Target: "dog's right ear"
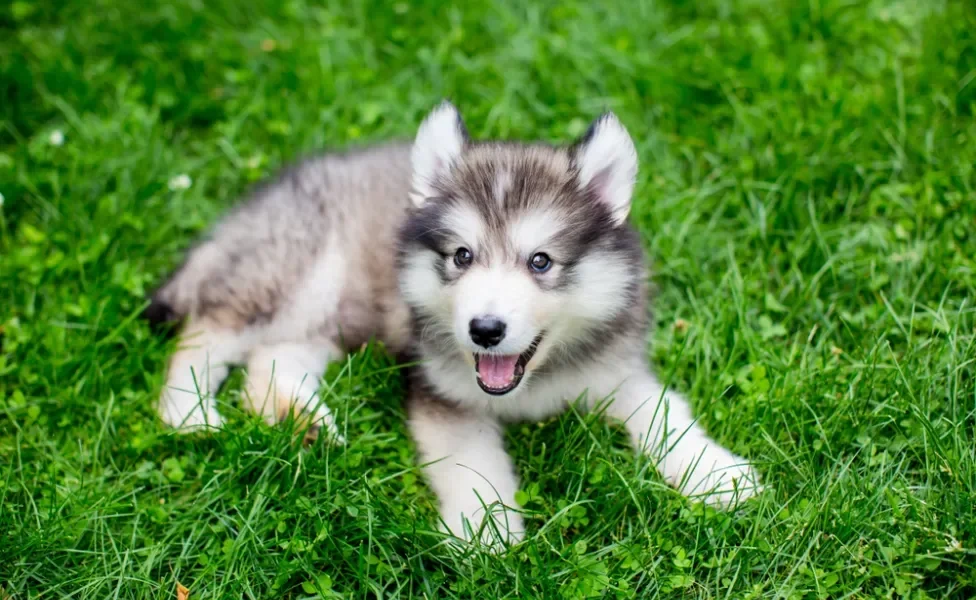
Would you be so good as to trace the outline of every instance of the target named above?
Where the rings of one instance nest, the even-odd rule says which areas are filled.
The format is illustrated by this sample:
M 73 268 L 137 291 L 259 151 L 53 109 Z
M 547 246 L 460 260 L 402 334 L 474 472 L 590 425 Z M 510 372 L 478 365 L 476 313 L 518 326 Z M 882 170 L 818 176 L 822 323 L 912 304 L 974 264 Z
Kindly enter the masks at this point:
M 445 100 L 430 113 L 421 124 L 414 142 L 411 154 L 412 176 L 410 197 L 416 207 L 421 207 L 428 198 L 435 195 L 435 182 L 448 173 L 460 155 L 468 136 L 465 126 L 458 110 L 449 102 Z

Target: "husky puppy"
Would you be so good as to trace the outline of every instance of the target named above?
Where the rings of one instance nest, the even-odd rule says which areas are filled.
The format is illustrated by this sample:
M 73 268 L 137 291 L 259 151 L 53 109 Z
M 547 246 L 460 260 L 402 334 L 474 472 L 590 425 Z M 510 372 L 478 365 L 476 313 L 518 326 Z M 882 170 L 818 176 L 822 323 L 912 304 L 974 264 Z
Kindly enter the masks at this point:
M 694 419 L 688 401 L 659 382 L 646 365 L 649 322 L 646 266 L 638 233 L 627 221 L 639 162 L 633 142 L 618 118 L 608 113 L 595 120 L 582 138 L 567 146 L 471 140 L 456 108 L 445 101 L 425 118 L 412 144 L 393 143 L 306 159 L 255 191 L 221 220 L 153 297 L 146 315 L 154 322 L 181 321 L 181 346 L 171 359 L 158 411 L 165 422 L 182 430 L 221 426 L 213 395 L 233 364 L 246 365 L 245 404 L 272 424 L 294 411 L 336 436 L 330 411 L 316 396 L 326 365 L 374 338 L 415 365 L 409 372 L 408 422 L 447 529 L 460 538 L 515 542 L 525 534 L 521 516 L 512 509 L 519 481 L 503 443 L 503 422 L 544 419 L 579 399 L 585 409 L 600 403 L 607 417 L 623 423 L 637 449 L 654 458 L 664 479 L 687 495 L 704 495 L 705 501 L 724 508 L 760 490 L 754 468 L 712 439 Z

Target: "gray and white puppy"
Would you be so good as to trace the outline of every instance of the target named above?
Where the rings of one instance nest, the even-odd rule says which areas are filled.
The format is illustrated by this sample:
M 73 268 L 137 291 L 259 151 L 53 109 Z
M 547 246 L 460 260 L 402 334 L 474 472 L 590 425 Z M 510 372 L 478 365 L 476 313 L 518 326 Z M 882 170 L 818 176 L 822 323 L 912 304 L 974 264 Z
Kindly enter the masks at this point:
M 410 371 L 408 420 L 447 529 L 459 537 L 516 541 L 524 535 L 523 519 L 513 508 L 518 481 L 501 435 L 504 421 L 544 419 L 580 399 L 584 408 L 605 403 L 605 415 L 624 423 L 636 447 L 656 459 L 663 478 L 686 494 L 705 494 L 706 502 L 725 507 L 760 490 L 753 467 L 711 439 L 693 417 L 687 400 L 660 384 L 646 364 L 646 343 L 649 325 L 646 266 L 638 234 L 627 221 L 639 161 L 632 140 L 617 118 L 607 113 L 595 121 L 583 137 L 570 146 L 471 140 L 455 107 L 445 101 L 423 121 L 413 144 L 389 144 L 306 160 L 260 188 L 225 217 L 153 297 L 147 314 L 152 321 L 182 321 L 180 349 L 173 355 L 158 410 L 166 423 L 185 430 L 222 424 L 212 396 L 234 363 L 247 366 L 246 404 L 273 423 L 295 410 L 335 435 L 333 418 L 316 394 L 327 364 L 375 337 L 392 351 L 419 364 Z

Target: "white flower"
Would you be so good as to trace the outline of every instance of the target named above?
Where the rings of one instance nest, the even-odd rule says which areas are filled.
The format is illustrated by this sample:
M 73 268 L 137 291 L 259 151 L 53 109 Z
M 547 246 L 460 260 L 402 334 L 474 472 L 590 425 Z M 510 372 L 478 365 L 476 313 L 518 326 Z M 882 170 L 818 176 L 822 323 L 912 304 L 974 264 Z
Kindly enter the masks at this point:
M 50 133 L 49 138 L 49 143 L 54 146 L 59 147 L 63 145 L 65 140 L 64 133 L 60 130 L 55 130 Z
M 947 552 L 960 552 L 964 550 L 961 543 L 953 537 L 949 535 L 949 541 L 946 546 L 944 550 Z
M 192 179 L 186 174 L 179 174 L 169 180 L 168 185 L 170 190 L 174 191 L 183 190 L 190 188 L 192 184 Z
M 4 201 L 5 199 L 2 193 L 0 193 L 0 206 L 1 208 L 4 204 Z

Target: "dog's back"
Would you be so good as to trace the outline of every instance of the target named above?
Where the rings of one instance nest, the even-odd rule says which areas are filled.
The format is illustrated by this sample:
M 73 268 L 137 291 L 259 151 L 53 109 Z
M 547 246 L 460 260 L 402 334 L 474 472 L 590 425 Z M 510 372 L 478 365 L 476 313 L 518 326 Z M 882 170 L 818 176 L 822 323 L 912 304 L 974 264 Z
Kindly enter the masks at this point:
M 286 382 L 287 390 L 278 390 L 270 370 L 276 367 L 279 381 L 287 361 L 309 367 L 304 373 L 293 376 L 316 380 L 326 361 L 377 337 L 395 351 L 405 343 L 409 330 L 408 313 L 397 297 L 393 257 L 397 229 L 409 204 L 410 144 L 388 144 L 341 153 L 320 155 L 300 162 L 255 190 L 221 220 L 152 297 L 146 316 L 156 324 L 181 321 L 182 347 L 173 358 L 160 410 L 168 424 L 190 426 L 220 423 L 210 398 L 230 365 L 248 363 L 248 391 L 270 422 L 281 418 L 291 404 L 273 399 L 312 383 Z

